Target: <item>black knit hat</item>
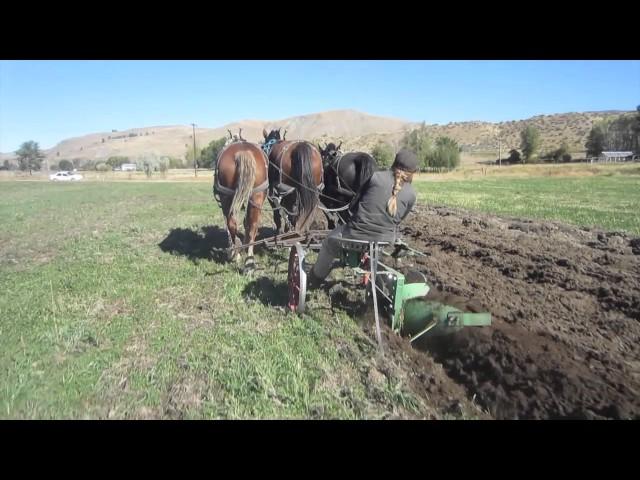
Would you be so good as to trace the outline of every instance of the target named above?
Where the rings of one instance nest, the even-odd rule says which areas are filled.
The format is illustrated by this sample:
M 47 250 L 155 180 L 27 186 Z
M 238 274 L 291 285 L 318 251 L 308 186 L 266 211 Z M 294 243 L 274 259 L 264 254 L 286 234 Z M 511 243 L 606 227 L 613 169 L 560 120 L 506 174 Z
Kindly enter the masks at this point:
M 413 172 L 417 171 L 419 161 L 415 153 L 410 150 L 406 149 L 401 149 L 396 155 L 392 168 L 398 168 L 405 171 L 409 172 Z

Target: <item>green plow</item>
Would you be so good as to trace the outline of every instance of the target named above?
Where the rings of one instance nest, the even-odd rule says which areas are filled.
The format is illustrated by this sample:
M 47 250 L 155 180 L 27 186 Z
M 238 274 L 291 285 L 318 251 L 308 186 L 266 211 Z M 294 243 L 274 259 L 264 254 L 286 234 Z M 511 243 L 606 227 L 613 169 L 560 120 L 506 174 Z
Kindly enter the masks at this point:
M 374 305 L 378 306 L 375 312 L 377 319 L 378 309 L 388 318 L 394 331 L 405 336 L 409 336 L 412 342 L 425 335 L 435 336 L 452 334 L 466 327 L 491 326 L 491 314 L 487 312 L 479 313 L 462 311 L 457 307 L 444 304 L 435 300 L 425 298 L 431 289 L 424 275 L 417 271 L 411 271 L 405 275 L 378 260 L 377 250 L 382 246 L 353 240 L 343 240 L 342 266 L 353 268 L 355 272 L 375 279 L 375 289 L 369 288 L 366 295 L 370 298 L 374 296 Z M 367 251 L 365 244 L 372 253 L 375 262 L 368 261 L 363 263 L 361 253 Z M 421 253 L 408 249 L 415 254 Z

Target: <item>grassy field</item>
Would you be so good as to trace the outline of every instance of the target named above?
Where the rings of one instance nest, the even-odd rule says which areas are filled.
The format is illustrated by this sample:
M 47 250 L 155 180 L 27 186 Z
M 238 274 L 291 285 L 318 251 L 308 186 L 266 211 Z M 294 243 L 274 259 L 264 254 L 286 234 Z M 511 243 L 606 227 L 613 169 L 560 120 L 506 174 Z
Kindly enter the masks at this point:
M 618 175 L 604 175 L 585 177 L 549 177 L 515 178 L 488 176 L 473 180 L 453 180 L 433 182 L 416 182 L 415 186 L 419 194 L 419 201 L 431 204 L 449 205 L 467 209 L 484 211 L 501 215 L 560 221 L 582 226 L 594 226 L 609 230 L 625 230 L 634 234 L 640 234 L 640 175 Z
M 257 255 L 261 270 L 249 278 L 210 254 L 210 246 L 222 246 L 226 240 L 221 214 L 212 200 L 210 183 L 164 182 L 84 182 L 73 184 L 10 181 L 0 183 L 0 418 L 353 418 L 424 417 L 433 414 L 432 407 L 413 394 L 406 377 L 390 372 L 377 356 L 375 345 L 340 303 L 332 302 L 324 292 L 313 293 L 313 312 L 302 319 L 285 313 L 286 255 Z M 640 233 L 640 175 L 617 175 L 568 178 L 517 178 L 484 176 L 469 180 L 416 181 L 421 202 L 445 204 L 511 215 L 546 218 Z
M 176 183 L 106 183 L 51 184 L 42 182 L 4 182 L 0 187 L 0 418 L 382 418 L 393 415 L 426 417 L 430 408 L 412 395 L 403 378 L 381 373 L 374 343 L 342 308 L 332 310 L 325 292 L 316 293 L 314 314 L 299 318 L 285 313 L 286 285 L 286 257 L 258 256 L 263 269 L 250 278 L 209 256 L 209 247 L 226 241 L 221 216 L 213 202 L 209 185 Z

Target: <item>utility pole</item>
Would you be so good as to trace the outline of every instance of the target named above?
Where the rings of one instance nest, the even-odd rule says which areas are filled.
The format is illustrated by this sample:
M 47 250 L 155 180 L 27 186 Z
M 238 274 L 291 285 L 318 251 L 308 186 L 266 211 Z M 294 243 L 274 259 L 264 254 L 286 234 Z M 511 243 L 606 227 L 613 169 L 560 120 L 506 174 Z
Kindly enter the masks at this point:
M 196 124 L 195 123 L 191 123 L 191 124 L 193 128 L 193 141 L 194 161 L 194 173 L 197 178 L 197 172 L 196 153 L 196 147 L 195 132 L 195 128 Z
M 499 166 L 501 166 L 501 139 L 499 136 L 498 140 L 499 144 Z

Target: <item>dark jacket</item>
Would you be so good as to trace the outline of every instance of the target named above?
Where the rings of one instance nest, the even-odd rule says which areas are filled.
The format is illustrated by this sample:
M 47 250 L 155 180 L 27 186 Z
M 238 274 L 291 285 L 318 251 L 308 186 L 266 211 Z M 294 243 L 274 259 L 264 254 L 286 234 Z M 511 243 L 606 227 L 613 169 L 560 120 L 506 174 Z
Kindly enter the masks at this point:
M 363 240 L 375 240 L 393 243 L 396 238 L 398 225 L 410 212 L 416 201 L 416 194 L 411 184 L 405 182 L 397 197 L 397 212 L 393 218 L 387 211 L 387 204 L 393 190 L 394 182 L 394 175 L 392 170 L 375 172 L 370 179 L 362 188 L 353 202 L 351 209 L 353 216 L 348 222 L 343 233 L 345 237 Z

